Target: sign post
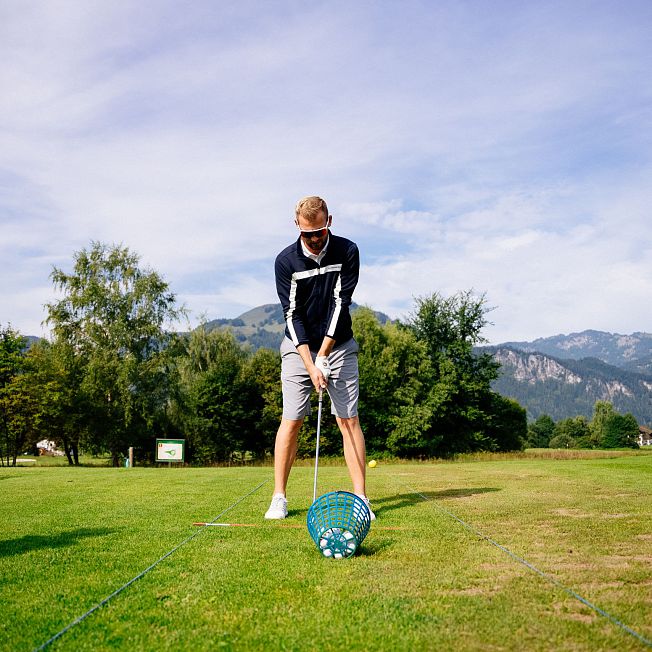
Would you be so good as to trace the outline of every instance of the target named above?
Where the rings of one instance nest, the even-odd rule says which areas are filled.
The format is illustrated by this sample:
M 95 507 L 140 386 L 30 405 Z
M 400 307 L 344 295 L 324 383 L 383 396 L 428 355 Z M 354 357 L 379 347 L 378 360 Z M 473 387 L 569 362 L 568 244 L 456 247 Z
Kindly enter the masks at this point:
M 171 465 L 172 462 L 184 462 L 185 454 L 185 439 L 162 439 L 156 438 L 156 462 L 167 462 Z

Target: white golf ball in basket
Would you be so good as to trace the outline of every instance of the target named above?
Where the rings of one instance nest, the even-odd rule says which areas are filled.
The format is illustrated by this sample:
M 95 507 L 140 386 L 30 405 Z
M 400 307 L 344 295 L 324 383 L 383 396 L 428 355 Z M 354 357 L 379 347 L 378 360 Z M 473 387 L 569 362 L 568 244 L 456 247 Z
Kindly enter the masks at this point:
M 336 559 L 341 559 L 350 555 L 356 550 L 357 543 L 353 534 L 349 531 L 338 527 L 326 529 L 320 538 L 319 545 L 322 554 L 327 557 L 332 557 Z

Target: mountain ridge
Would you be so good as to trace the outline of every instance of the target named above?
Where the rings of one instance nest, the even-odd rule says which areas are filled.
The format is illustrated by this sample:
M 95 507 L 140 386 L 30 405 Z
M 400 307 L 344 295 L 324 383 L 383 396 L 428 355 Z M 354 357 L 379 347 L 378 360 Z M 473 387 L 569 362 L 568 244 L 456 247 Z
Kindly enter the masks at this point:
M 259 348 L 267 348 L 278 349 L 284 336 L 285 322 L 283 311 L 280 303 L 262 304 L 245 312 L 233 319 L 217 319 L 206 322 L 203 326 L 209 331 L 220 328 L 231 330 L 238 341 L 249 345 L 255 350 Z M 391 321 L 389 317 L 381 312 L 373 311 L 381 324 Z M 350 308 L 352 312 L 361 307 L 353 301 Z
M 652 374 L 643 374 L 610 364 L 597 358 L 563 359 L 536 351 L 524 351 L 511 346 L 500 345 L 493 347 L 482 347 L 481 351 L 490 353 L 501 366 L 498 377 L 492 384 L 493 389 L 502 395 L 515 399 L 527 409 L 529 419 L 534 419 L 543 414 L 547 414 L 555 420 L 581 415 L 591 418 L 595 401 L 607 401 L 613 404 L 616 410 L 623 413 L 631 412 L 640 423 L 652 424 Z
M 577 360 L 585 358 L 596 358 L 610 364 L 627 370 L 645 374 L 652 374 L 652 333 L 638 331 L 628 335 L 624 334 L 593 330 L 585 330 L 566 334 L 560 334 L 531 341 L 510 341 L 501 343 L 494 346 L 513 348 L 527 352 L 537 352 L 563 359 L 570 359 Z

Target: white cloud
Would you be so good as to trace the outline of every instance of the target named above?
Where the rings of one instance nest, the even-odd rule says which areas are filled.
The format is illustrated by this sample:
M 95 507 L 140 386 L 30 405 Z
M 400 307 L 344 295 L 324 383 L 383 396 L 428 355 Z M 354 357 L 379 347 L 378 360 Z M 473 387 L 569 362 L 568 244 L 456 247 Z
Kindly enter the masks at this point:
M 405 315 L 413 304 L 405 289 L 410 288 L 413 297 L 439 291 L 449 295 L 472 287 L 479 293 L 486 293 L 488 304 L 498 308 L 489 316 L 495 325 L 487 329 L 487 335 L 495 342 L 540 336 L 589 328 L 626 332 L 646 329 L 649 298 L 652 294 L 652 227 L 644 217 L 650 197 L 635 184 L 626 195 L 620 194 L 609 202 L 603 193 L 594 196 L 592 191 L 577 187 L 571 204 L 569 189 L 565 188 L 559 202 L 555 202 L 556 190 L 531 196 L 529 200 L 518 197 L 519 212 L 505 211 L 511 203 L 497 197 L 496 204 L 446 222 L 443 237 L 434 239 L 417 250 L 417 254 L 366 266 L 360 288 L 360 300 L 390 314 Z M 575 222 L 567 216 L 579 210 L 593 217 L 587 222 Z M 517 215 L 524 215 L 524 224 L 519 223 Z
M 413 295 L 477 288 L 496 306 L 492 338 L 531 338 L 573 328 L 643 330 L 650 255 L 650 88 L 649 5 L 635 2 L 626 13 L 602 4 L 495 5 L 490 12 L 457 3 L 384 5 L 315 3 L 309 9 L 282 2 L 269 9 L 254 2 L 235 5 L 195 2 L 179 13 L 178 3 L 4 3 L 0 15 L 0 84 L 10 91 L 0 96 L 0 267 L 5 291 L 0 296 L 0 317 L 29 333 L 40 324 L 50 265 L 69 266 L 73 253 L 93 239 L 123 243 L 141 254 L 144 263 L 160 271 L 196 314 L 205 312 L 209 318 L 233 316 L 255 304 L 276 300 L 271 267 L 274 255 L 293 237 L 292 208 L 297 197 L 317 192 L 328 199 L 337 231 L 360 242 L 364 268 L 356 300 L 398 316 L 410 307 Z

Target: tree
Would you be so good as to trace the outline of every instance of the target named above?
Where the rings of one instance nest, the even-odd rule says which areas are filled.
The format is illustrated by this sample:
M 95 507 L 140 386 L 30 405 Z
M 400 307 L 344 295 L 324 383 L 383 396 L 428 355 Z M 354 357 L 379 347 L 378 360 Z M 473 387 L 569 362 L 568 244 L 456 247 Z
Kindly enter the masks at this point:
M 246 385 L 250 388 L 249 403 L 253 416 L 250 428 L 244 433 L 243 442 L 246 451 L 250 451 L 259 459 L 263 459 L 267 454 L 273 451 L 276 433 L 282 416 L 282 392 L 280 380 L 281 368 L 281 361 L 278 352 L 270 349 L 261 348 L 248 358 L 242 372 L 246 379 Z
M 492 421 L 491 409 L 495 404 L 491 397 L 491 382 L 497 377 L 499 366 L 489 353 L 476 353 L 473 347 L 486 341 L 480 332 L 488 323 L 485 295 L 475 296 L 471 290 L 446 298 L 437 293 L 416 300 L 416 308 L 406 325 L 420 342 L 424 344 L 432 367 L 434 384 L 440 407 L 431 422 L 430 436 L 441 438 L 435 452 L 444 455 L 452 453 L 486 449 L 492 445 L 486 436 Z
M 634 448 L 638 448 L 638 444 L 639 426 L 634 416 L 630 413 L 624 415 L 618 414 L 611 415 L 605 424 L 603 433 L 602 444 L 602 448 L 621 448 L 625 447 Z
M 592 418 L 589 425 L 591 441 L 595 447 L 601 447 L 606 433 L 607 423 L 616 413 L 612 403 L 605 401 L 596 401 L 594 405 Z
M 7 465 L 16 465 L 17 456 L 28 448 L 33 447 L 38 440 L 39 430 L 41 423 L 41 415 L 39 411 L 39 401 L 34 387 L 31 383 L 28 375 L 23 372 L 14 376 L 5 387 L 0 400 L 0 409 L 4 413 L 6 432 L 6 455 Z
M 79 443 L 84 417 L 83 395 L 80 391 L 81 378 L 80 371 L 73 349 L 63 341 L 51 343 L 46 340 L 41 340 L 31 346 L 27 355 L 27 372 L 31 386 L 35 389 L 40 417 L 40 436 L 53 441 L 63 449 L 70 465 L 79 465 Z
M 425 343 L 419 342 L 413 332 L 394 324 L 381 325 L 372 311 L 367 308 L 360 308 L 353 314 L 353 330 L 360 349 L 359 357 L 360 389 L 359 409 L 368 450 L 373 453 L 387 451 L 400 456 L 432 456 L 442 437 L 432 433 L 432 421 L 441 406 L 443 400 L 433 374 Z
M 551 439 L 549 444 L 549 448 L 553 449 L 564 448 L 577 448 L 577 443 L 575 439 L 566 434 L 559 434 L 561 435 L 556 435 Z
M 522 448 L 527 426 L 525 411 L 515 402 L 491 392 L 490 384 L 498 369 L 490 355 L 476 355 L 472 347 L 482 340 L 479 331 L 486 322 L 484 318 L 483 298 L 475 299 L 468 292 L 449 299 L 442 299 L 439 295 L 417 300 L 417 310 L 407 325 L 389 323 L 381 325 L 370 309 L 358 309 L 353 316 L 354 335 L 360 347 L 359 359 L 360 379 L 360 413 L 368 450 L 373 454 L 386 452 L 405 457 L 428 457 L 468 450 L 513 450 Z
M 18 379 L 24 370 L 25 362 L 25 348 L 28 341 L 9 326 L 0 329 L 0 458 L 2 465 L 16 464 L 17 455 L 21 452 L 20 448 L 24 442 L 25 430 L 21 424 L 24 418 L 20 416 L 21 410 L 20 395 L 25 389 L 24 384 Z
M 527 446 L 534 448 L 545 448 L 549 446 L 550 439 L 552 438 L 555 426 L 555 423 L 549 415 L 543 414 L 538 417 L 533 423 L 529 425 L 527 435 Z
M 550 441 L 549 448 L 556 448 L 565 447 L 568 448 L 585 448 L 590 447 L 590 431 L 587 419 L 583 416 L 576 416 L 559 421 L 555 426 L 552 439 Z
M 173 404 L 173 420 L 177 428 L 187 437 L 189 457 L 198 463 L 228 462 L 240 459 L 247 453 L 260 459 L 271 451 L 281 414 L 280 361 L 276 352 L 262 349 L 253 354 L 240 346 L 230 331 L 214 330 L 209 332 L 203 323 L 186 338 L 183 352 L 177 359 L 179 381 Z
M 69 274 L 55 267 L 51 276 L 56 288 L 65 294 L 61 300 L 47 305 L 49 323 L 53 328 L 56 342 L 69 347 L 74 353 L 73 360 L 81 375 L 80 390 L 85 402 L 83 430 L 86 434 L 86 444 L 92 451 L 109 451 L 116 466 L 130 445 L 145 446 L 165 420 L 164 415 L 169 393 L 169 345 L 175 337 L 165 330 L 165 326 L 177 321 L 183 312 L 175 307 L 175 297 L 161 277 L 155 271 L 139 268 L 139 257 L 124 247 L 93 242 L 89 249 L 75 252 L 73 272 Z
M 525 409 L 516 401 L 510 398 L 504 397 L 494 392 L 491 396 L 491 405 L 487 411 L 491 416 L 487 434 L 490 441 L 490 449 L 496 451 L 507 451 L 522 450 L 527 437 L 527 414 Z

